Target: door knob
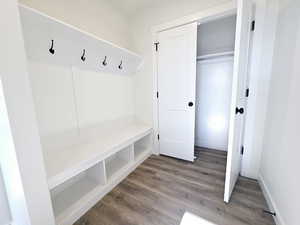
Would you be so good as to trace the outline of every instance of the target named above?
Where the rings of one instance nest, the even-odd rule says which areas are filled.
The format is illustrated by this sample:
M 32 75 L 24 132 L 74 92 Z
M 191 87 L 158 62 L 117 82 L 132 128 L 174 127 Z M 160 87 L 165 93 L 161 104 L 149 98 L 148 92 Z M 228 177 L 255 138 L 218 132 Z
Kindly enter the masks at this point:
M 188 105 L 190 107 L 192 107 L 193 106 L 193 102 L 189 102 Z
M 240 113 L 241 114 L 245 113 L 244 112 L 244 108 L 240 108 L 236 107 L 236 114 Z

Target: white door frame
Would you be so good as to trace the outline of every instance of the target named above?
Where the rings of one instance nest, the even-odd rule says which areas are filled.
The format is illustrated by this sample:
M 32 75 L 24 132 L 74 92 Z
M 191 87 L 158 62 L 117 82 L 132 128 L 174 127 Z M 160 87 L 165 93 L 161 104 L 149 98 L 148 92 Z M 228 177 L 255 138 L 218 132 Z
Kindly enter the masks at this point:
M 166 30 L 180 26 L 194 22 L 198 22 L 199 24 L 205 22 L 232 15 L 235 15 L 237 12 L 237 6 L 236 2 L 231 2 L 229 3 L 223 4 L 191 15 L 180 18 L 173 21 L 162 24 L 152 27 L 152 37 L 153 43 L 157 43 L 157 34 L 162 31 Z M 154 133 L 155 137 L 157 137 L 159 128 L 158 105 L 157 97 L 158 85 L 158 75 L 157 54 L 156 49 L 154 44 L 152 49 L 153 61 L 153 95 L 152 93 L 153 99 L 152 98 L 153 106 L 153 123 Z M 160 154 L 158 138 L 155 138 L 154 138 L 154 142 L 153 151 L 154 154 Z

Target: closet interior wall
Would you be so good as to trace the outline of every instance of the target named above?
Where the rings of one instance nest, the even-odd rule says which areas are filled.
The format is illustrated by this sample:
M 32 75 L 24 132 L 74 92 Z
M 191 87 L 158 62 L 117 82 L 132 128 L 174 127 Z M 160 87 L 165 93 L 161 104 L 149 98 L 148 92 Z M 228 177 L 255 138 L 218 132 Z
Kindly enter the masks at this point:
M 233 71 L 233 59 L 235 39 L 236 15 L 201 24 L 198 26 L 197 49 L 197 68 L 196 91 L 196 108 L 195 145 L 201 147 L 220 150 L 227 151 L 228 139 L 228 134 L 230 107 L 231 96 L 232 88 L 231 90 Z

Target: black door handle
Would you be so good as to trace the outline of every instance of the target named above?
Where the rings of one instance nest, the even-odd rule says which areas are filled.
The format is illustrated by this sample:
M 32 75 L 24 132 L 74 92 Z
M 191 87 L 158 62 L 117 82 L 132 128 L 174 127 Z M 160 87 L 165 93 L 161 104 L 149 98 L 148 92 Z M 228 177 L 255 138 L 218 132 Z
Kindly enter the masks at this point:
M 236 107 L 236 114 L 240 113 L 241 114 L 245 113 L 244 112 L 244 108 L 240 108 Z
M 190 107 L 192 107 L 193 106 L 193 102 L 189 102 L 188 105 Z

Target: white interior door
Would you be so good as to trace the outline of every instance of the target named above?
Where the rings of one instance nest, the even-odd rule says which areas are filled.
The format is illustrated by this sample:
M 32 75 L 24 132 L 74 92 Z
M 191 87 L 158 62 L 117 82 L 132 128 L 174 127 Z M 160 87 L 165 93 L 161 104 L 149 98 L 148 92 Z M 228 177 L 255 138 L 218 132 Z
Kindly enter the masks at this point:
M 195 91 L 196 79 L 197 23 L 193 23 L 179 27 L 158 33 L 159 48 L 157 54 L 158 69 L 159 115 L 159 132 L 160 138 L 159 142 L 160 154 L 162 154 L 190 161 L 194 161 L 194 146 L 195 112 Z
M 250 43 L 252 14 L 252 0 L 238 0 L 237 18 L 236 35 L 235 49 L 234 66 L 232 88 L 231 110 L 230 114 L 229 129 L 228 152 L 225 184 L 224 201 L 229 202 L 233 190 L 239 175 L 241 166 L 241 150 L 243 135 L 243 129 L 245 113 L 241 113 L 243 109 L 245 111 L 246 98 L 245 95 L 246 84 L 248 72 L 248 67 Z M 239 112 L 235 111 L 239 108 Z

